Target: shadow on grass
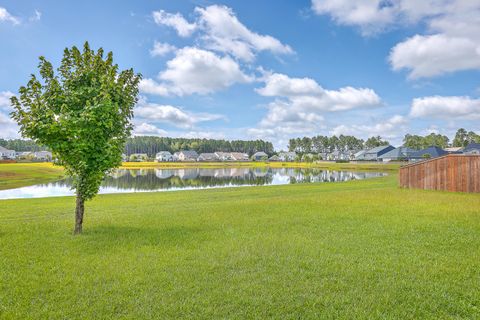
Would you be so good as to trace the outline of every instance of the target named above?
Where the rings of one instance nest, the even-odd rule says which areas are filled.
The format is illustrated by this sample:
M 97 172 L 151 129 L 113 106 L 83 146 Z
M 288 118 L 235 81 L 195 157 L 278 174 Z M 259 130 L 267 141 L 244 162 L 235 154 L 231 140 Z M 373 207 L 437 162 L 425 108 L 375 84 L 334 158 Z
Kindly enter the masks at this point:
M 98 250 L 106 251 L 116 249 L 126 249 L 146 247 L 157 247 L 161 248 L 180 247 L 194 245 L 207 240 L 207 233 L 205 229 L 183 226 L 175 226 L 162 228 L 122 226 L 109 225 L 107 226 L 100 226 L 87 228 L 81 236 L 75 237 L 84 245 L 87 252 L 93 251 L 98 252 Z

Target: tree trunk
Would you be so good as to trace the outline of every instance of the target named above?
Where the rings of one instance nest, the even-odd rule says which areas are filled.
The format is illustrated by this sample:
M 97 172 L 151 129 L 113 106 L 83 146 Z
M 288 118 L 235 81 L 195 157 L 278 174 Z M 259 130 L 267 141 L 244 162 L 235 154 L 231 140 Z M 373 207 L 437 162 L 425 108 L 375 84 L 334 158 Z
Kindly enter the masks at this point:
M 82 229 L 84 210 L 84 200 L 82 196 L 83 195 L 77 194 L 76 201 L 75 221 L 75 224 L 74 235 L 80 234 L 82 233 Z

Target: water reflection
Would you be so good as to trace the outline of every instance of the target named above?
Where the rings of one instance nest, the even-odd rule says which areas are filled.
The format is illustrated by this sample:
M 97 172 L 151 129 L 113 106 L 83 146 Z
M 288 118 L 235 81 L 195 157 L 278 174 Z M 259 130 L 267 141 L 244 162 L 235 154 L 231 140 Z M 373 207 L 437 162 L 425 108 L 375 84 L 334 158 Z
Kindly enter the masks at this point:
M 185 169 L 147 169 L 129 170 L 123 169 L 117 170 L 105 179 L 99 193 L 140 192 L 221 187 L 271 185 L 323 182 L 337 182 L 377 177 L 385 175 L 385 173 L 367 172 L 334 171 L 315 169 L 287 168 L 209 168 L 205 169 L 193 168 Z M 43 197 L 72 195 L 71 179 L 64 179 L 56 182 L 15 189 L 0 191 L 0 199 Z

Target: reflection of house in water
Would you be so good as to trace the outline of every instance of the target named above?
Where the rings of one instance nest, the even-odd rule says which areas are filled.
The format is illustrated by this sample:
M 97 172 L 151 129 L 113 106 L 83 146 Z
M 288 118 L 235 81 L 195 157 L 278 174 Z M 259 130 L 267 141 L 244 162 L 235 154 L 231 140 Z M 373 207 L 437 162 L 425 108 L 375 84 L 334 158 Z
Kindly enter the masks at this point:
M 260 168 L 255 168 L 253 171 L 253 175 L 256 177 L 264 177 L 268 175 L 269 171 L 269 169 L 265 169 L 267 170 Z
M 198 170 L 196 169 L 179 169 L 177 174 L 182 180 L 193 179 L 197 178 L 198 176 Z
M 117 179 L 118 179 L 124 176 L 128 173 L 128 170 L 122 169 L 117 169 L 113 171 L 110 175 L 112 178 Z
M 175 172 L 174 170 L 166 169 L 155 169 L 155 174 L 157 178 L 162 179 L 167 179 L 173 176 Z
M 217 169 L 199 169 L 199 176 L 202 177 L 214 177 Z
M 233 177 L 244 177 L 248 175 L 250 171 L 250 169 L 248 168 L 231 168 L 230 172 L 230 176 Z

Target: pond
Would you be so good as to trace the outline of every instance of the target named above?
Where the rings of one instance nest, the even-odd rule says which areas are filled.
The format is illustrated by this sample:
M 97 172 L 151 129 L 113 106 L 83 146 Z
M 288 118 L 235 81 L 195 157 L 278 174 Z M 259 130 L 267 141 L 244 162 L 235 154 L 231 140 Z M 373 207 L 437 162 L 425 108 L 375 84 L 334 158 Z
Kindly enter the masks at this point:
M 300 183 L 327 182 L 339 182 L 364 179 L 385 176 L 387 173 L 369 172 L 334 171 L 316 169 L 285 168 L 189 168 L 185 169 L 119 169 L 105 179 L 100 189 L 100 194 L 115 193 L 147 192 L 215 188 L 245 186 L 278 185 Z M 64 179 L 60 181 L 7 190 L 0 190 L 0 199 L 33 198 L 73 195 L 70 179 Z

